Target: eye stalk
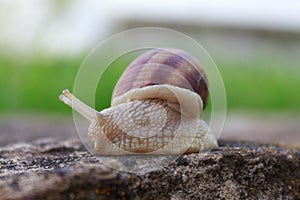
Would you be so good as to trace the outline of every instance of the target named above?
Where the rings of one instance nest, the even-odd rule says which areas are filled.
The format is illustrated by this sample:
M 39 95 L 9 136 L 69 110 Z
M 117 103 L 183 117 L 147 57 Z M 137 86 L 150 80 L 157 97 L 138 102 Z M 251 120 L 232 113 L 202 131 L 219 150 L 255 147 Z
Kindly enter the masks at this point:
M 71 107 L 71 108 L 75 110 L 84 117 L 90 121 L 95 118 L 97 111 L 92 108 L 84 103 L 76 97 L 67 89 L 65 89 L 64 91 L 63 89 L 61 96 L 60 94 L 59 99 L 67 105 Z

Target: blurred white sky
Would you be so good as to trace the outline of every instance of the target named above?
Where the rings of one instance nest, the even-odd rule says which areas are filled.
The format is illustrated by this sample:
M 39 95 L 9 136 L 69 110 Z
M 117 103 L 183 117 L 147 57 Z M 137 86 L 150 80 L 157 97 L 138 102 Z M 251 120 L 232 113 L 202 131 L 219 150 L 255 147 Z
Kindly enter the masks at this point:
M 90 48 L 113 33 L 114 29 L 119 26 L 120 21 L 133 20 L 170 23 L 189 24 L 201 24 L 244 27 L 252 29 L 266 29 L 293 32 L 300 34 L 300 1 L 296 0 L 287 0 L 283 1 L 269 0 L 254 0 L 250 1 L 220 0 L 205 1 L 193 0 L 178 1 L 164 0 L 141 1 L 137 0 L 113 0 L 109 1 L 85 0 L 25 0 L 0 0 L 0 45 L 4 45 L 8 48 L 21 52 L 27 52 L 34 48 L 39 48 L 47 52 L 64 53 L 71 54 L 81 52 Z

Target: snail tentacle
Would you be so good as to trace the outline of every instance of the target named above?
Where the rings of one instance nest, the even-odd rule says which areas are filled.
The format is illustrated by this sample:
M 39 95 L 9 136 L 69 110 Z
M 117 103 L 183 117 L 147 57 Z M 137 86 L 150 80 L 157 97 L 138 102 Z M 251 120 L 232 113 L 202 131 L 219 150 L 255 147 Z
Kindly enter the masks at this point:
M 69 90 L 65 89 L 59 97 L 59 99 L 67 105 L 71 107 L 71 108 L 75 110 L 84 117 L 90 121 L 95 118 L 97 111 L 92 108 L 84 103 L 72 94 Z

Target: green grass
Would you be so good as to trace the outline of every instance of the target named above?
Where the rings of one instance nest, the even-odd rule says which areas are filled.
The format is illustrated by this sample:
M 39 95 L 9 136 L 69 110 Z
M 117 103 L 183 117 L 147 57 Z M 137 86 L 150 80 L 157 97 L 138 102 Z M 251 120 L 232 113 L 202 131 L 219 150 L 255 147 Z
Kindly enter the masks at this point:
M 65 107 L 58 100 L 58 96 L 63 88 L 72 88 L 73 83 L 80 61 L 71 59 L 54 59 L 38 58 L 40 59 L 29 60 L 22 62 L 7 60 L 1 63 L 0 72 L 0 110 L 3 111 L 23 112 L 32 111 L 50 111 L 56 112 L 61 110 L 63 111 Z
M 82 58 L 75 59 L 67 58 L 44 58 L 41 57 L 28 60 L 14 60 L 7 58 L 0 58 L 0 112 L 69 112 L 70 110 L 57 99 L 62 89 L 67 88 L 72 89 L 76 73 L 80 66 Z M 270 61 L 255 61 L 246 63 L 234 61 L 230 62 L 218 61 L 217 63 L 224 80 L 227 96 L 228 109 L 234 110 L 235 109 L 262 111 L 266 110 L 271 111 L 277 111 L 300 112 L 300 69 L 294 67 L 276 63 L 276 65 Z M 130 61 L 125 59 L 112 62 L 113 67 L 106 71 L 98 86 L 96 97 L 96 108 L 99 110 L 109 106 L 110 102 L 111 93 L 116 82 L 124 69 Z
M 293 66 L 285 66 L 284 64 L 260 61 L 251 63 L 224 63 L 220 69 L 221 73 L 223 77 L 226 90 L 228 109 L 243 109 L 264 110 L 268 110 L 298 112 L 300 111 L 300 69 Z

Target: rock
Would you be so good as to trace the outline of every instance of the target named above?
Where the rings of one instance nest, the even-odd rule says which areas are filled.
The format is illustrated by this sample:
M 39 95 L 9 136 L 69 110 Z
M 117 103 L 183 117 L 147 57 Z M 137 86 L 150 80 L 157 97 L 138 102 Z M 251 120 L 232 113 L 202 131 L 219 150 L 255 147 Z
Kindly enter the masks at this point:
M 162 169 L 145 174 L 130 174 L 116 171 L 101 164 L 98 160 L 85 150 L 78 140 L 68 140 L 61 142 L 56 142 L 52 140 L 41 140 L 36 142 L 16 144 L 0 148 L 0 199 L 82 199 L 300 199 L 300 150 L 296 148 L 279 146 L 275 145 L 244 142 L 220 141 L 220 147 L 206 154 L 191 154 L 182 156 Z

